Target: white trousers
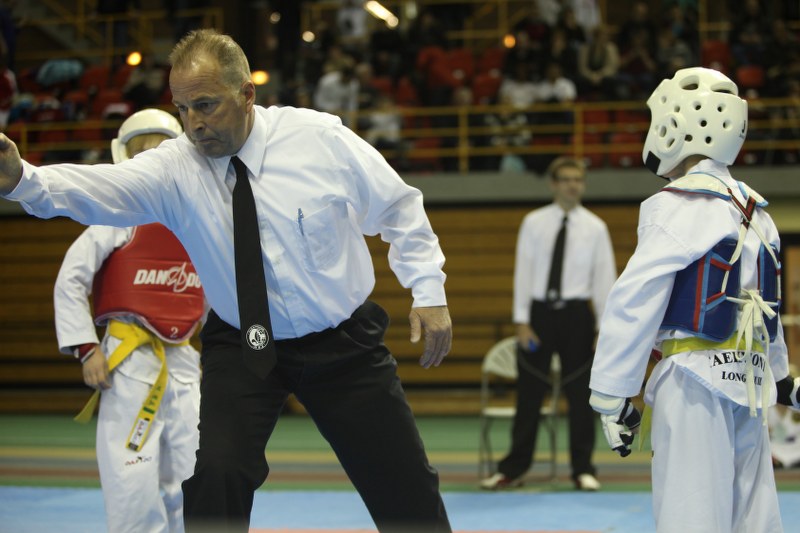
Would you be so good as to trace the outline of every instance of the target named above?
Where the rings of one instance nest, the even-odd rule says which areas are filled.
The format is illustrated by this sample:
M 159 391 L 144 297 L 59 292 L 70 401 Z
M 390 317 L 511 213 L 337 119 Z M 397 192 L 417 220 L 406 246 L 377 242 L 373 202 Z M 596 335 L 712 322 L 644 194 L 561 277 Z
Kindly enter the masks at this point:
M 96 450 L 109 533 L 180 533 L 184 531 L 181 483 L 192 475 L 198 446 L 199 401 L 199 383 L 184 384 L 170 377 L 161 403 L 144 446 L 137 452 L 126 448 L 126 440 L 151 385 L 114 372 L 112 380 L 113 386 L 102 393 L 97 428 Z
M 749 408 L 715 395 L 674 364 L 660 380 L 655 390 L 651 436 L 653 449 L 652 476 L 654 513 L 658 533 L 778 533 L 783 532 L 771 459 L 768 432 L 761 416 L 751 418 Z

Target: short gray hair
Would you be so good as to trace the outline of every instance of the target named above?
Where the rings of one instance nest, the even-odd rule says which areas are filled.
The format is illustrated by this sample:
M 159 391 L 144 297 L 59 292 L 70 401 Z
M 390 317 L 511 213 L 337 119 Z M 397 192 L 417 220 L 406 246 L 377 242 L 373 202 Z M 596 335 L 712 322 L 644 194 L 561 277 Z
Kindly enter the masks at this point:
M 169 62 L 173 69 L 180 69 L 189 65 L 192 59 L 200 55 L 205 54 L 217 60 L 220 66 L 225 83 L 238 89 L 244 82 L 250 79 L 250 66 L 242 49 L 229 35 L 221 34 L 213 29 L 198 29 L 190 32 L 177 43 L 169 55 Z

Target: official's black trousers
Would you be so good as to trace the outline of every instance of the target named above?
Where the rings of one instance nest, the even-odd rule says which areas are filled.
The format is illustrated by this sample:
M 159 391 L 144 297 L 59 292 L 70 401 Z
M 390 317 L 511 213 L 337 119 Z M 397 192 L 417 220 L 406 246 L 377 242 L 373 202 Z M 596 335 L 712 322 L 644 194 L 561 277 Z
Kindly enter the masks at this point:
M 258 378 L 243 365 L 239 331 L 211 313 L 201 334 L 203 375 L 201 386 L 200 441 L 194 475 L 183 483 L 184 513 L 188 532 L 247 532 L 255 490 L 265 481 L 269 471 L 264 449 L 290 392 L 295 394 L 333 449 L 381 532 L 451 532 L 439 487 L 438 474 L 429 463 L 413 417 L 396 372 L 396 362 L 382 341 L 389 318 L 381 307 L 368 301 L 338 327 L 296 339 L 276 341 L 278 364 L 265 381 Z
M 531 306 L 530 325 L 540 338 L 541 343 L 535 351 L 518 349 L 518 371 L 516 413 L 512 426 L 512 444 L 509 454 L 499 462 L 498 471 L 512 479 L 524 475 L 532 464 L 540 418 L 541 405 L 548 386 L 540 376 L 549 376 L 553 352 L 559 352 L 563 389 L 569 405 L 569 445 L 573 479 L 584 473 L 596 474 L 591 460 L 595 439 L 595 415 L 589 404 L 590 391 L 589 382 L 593 349 L 595 318 L 588 302 L 580 300 L 569 300 L 557 306 L 543 302 L 534 301 Z

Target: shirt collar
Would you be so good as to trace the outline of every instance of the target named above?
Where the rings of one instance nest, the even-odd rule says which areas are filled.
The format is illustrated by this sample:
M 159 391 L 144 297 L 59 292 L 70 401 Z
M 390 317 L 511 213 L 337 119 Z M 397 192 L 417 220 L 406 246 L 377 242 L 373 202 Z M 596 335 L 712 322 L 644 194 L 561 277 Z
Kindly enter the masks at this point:
M 265 118 L 258 111 L 257 105 L 254 114 L 254 122 L 253 127 L 245 142 L 236 155 L 245 165 L 254 179 L 259 180 L 267 145 L 267 126 Z M 230 156 L 215 158 L 209 158 L 209 163 L 218 171 L 218 175 L 225 176 L 230 163 Z

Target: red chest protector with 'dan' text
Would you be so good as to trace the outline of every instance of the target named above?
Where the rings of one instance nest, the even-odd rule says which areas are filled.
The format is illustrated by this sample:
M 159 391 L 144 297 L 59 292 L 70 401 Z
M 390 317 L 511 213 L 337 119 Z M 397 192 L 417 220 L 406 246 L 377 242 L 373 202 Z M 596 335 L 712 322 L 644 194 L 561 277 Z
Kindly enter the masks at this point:
M 166 342 L 176 343 L 190 338 L 198 326 L 204 310 L 202 287 L 198 276 L 186 252 L 175 236 L 163 225 L 155 223 L 136 227 L 129 242 L 112 253 L 106 260 L 94 278 L 93 293 L 96 324 L 103 325 L 110 319 L 121 316 L 135 316 L 140 323 Z

